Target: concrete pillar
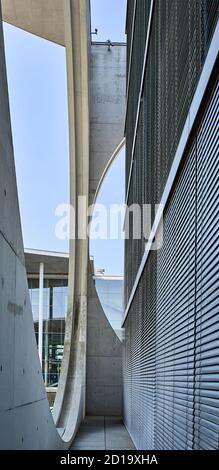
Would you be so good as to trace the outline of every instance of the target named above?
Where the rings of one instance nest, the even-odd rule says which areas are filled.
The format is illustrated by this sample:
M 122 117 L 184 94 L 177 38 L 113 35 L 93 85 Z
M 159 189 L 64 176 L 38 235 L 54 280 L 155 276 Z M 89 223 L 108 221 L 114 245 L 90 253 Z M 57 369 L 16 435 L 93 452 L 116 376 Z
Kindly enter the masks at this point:
M 48 371 L 49 373 L 48 364 L 49 357 L 48 352 L 48 345 L 49 347 L 48 338 L 48 328 L 49 320 L 46 320 L 45 338 L 45 353 L 44 370 L 44 379 L 45 387 L 49 386 L 48 385 Z
M 44 263 L 40 263 L 39 272 L 39 315 L 38 334 L 38 349 L 41 366 L 42 366 L 43 346 L 43 294 L 44 274 Z

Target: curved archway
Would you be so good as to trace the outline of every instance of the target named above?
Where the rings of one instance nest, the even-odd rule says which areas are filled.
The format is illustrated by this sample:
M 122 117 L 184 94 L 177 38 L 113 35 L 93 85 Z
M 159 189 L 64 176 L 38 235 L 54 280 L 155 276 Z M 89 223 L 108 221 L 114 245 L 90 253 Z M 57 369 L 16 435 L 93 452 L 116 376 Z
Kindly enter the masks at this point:
M 123 148 L 125 148 L 125 139 L 124 137 L 114 151 L 105 168 L 99 181 L 94 197 L 93 203 L 95 204 L 98 194 L 106 176 L 110 168 L 114 161 L 119 155 Z
M 89 247 L 89 252 L 93 259 L 94 269 L 94 275 L 93 277 L 96 291 L 104 312 L 110 324 L 120 339 L 122 338 L 122 334 L 121 323 L 124 311 L 123 300 L 123 292 L 124 288 L 123 284 L 124 276 L 124 241 L 122 237 L 123 216 L 118 221 L 118 232 L 112 234 L 110 225 L 111 221 L 111 203 L 115 209 L 118 205 L 118 215 L 121 208 L 125 201 L 125 139 L 123 139 L 111 157 L 102 175 L 94 198 L 93 211 L 92 216 L 101 209 L 99 220 L 100 224 L 104 225 L 106 221 L 105 215 L 107 215 L 107 226 L 106 231 L 102 226 L 100 236 L 92 240 L 92 228 L 93 218 L 91 224 Z M 102 239 L 101 235 L 105 236 Z

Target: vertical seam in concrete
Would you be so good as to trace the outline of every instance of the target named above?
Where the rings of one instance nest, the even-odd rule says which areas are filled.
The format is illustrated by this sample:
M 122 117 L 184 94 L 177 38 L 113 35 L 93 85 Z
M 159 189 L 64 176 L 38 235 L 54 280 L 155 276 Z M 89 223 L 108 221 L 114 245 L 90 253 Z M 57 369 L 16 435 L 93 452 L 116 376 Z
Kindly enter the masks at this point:
M 107 450 L 106 443 L 106 419 L 104 415 L 104 442 L 105 450 Z

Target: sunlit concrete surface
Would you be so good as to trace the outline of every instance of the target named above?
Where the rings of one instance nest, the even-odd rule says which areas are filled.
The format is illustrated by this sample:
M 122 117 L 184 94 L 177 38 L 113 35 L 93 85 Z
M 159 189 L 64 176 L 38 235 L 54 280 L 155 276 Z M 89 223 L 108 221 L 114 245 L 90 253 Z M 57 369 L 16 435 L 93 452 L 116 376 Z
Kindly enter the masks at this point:
M 120 150 L 120 144 L 123 140 L 124 134 L 124 122 L 126 102 L 126 44 L 116 43 L 109 50 L 107 44 L 101 43 L 93 43 L 91 47 L 90 87 L 91 100 L 90 103 L 90 161 L 89 184 L 89 191 L 90 203 L 92 203 L 96 194 L 98 187 L 112 157 L 116 155 L 116 149 Z
M 0 449 L 39 449 L 64 448 L 65 446 L 54 423 L 50 410 L 42 377 L 40 361 L 38 356 L 25 268 L 24 255 L 18 200 L 12 138 L 4 51 L 3 42 L 2 22 L 0 21 L 0 153 L 0 287 L 0 421 Z
M 96 291 L 92 274 L 93 268 L 91 264 L 88 274 L 88 305 L 87 328 L 87 353 L 86 376 L 86 414 L 91 415 L 122 416 L 122 344 L 106 317 Z
M 49 251 L 30 249 L 25 249 L 25 263 L 26 269 L 28 274 L 34 274 L 39 275 L 39 266 L 41 262 L 44 263 L 44 274 L 51 274 L 55 275 L 64 274 L 68 273 L 69 254 L 65 253 L 49 252 Z
M 3 20 L 8 23 L 13 25 L 33 34 L 61 45 L 65 45 L 64 9 L 64 0 L 2 0 L 2 12 Z
M 73 444 L 71 448 L 73 450 L 131 450 L 136 449 L 120 417 L 98 416 L 86 416 L 80 427 Z

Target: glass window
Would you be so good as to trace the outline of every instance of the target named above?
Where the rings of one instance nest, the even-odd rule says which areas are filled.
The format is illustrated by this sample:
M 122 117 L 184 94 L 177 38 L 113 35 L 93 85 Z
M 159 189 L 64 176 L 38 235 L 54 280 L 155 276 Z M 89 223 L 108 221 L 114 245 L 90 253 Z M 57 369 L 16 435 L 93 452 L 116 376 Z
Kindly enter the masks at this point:
M 46 386 L 57 386 L 60 373 L 64 347 L 65 325 L 65 320 L 67 312 L 68 284 L 67 279 L 51 279 L 45 278 L 44 282 L 43 299 L 43 351 L 42 370 L 45 383 Z M 32 308 L 35 331 L 37 343 L 38 343 L 38 329 L 39 307 L 39 279 L 28 279 L 28 283 Z

